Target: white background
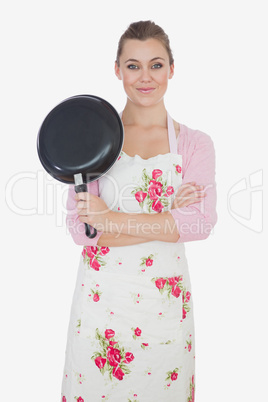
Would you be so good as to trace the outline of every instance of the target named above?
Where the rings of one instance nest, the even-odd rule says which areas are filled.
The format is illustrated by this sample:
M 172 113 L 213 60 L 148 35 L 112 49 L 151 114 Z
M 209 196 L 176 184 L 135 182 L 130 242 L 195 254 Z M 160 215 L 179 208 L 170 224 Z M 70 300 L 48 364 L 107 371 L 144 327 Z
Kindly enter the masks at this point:
M 166 97 L 166 106 L 173 119 L 208 133 L 213 139 L 217 155 L 218 222 L 209 240 L 186 244 L 195 305 L 197 402 L 256 401 L 265 399 L 267 378 L 267 255 L 267 224 L 263 224 L 267 211 L 263 208 L 267 202 L 264 183 L 267 179 L 267 70 L 267 16 L 264 1 L 231 0 L 175 1 L 138 0 L 134 2 L 124 1 L 54 0 L 38 1 L 7 1 L 1 11 L 1 181 L 7 197 L 1 197 L 1 231 L 2 235 L 1 270 L 1 400 L 52 402 L 59 400 L 68 322 L 80 251 L 66 231 L 64 214 L 66 187 L 51 179 L 44 173 L 37 156 L 36 141 L 38 130 L 46 114 L 58 103 L 69 96 L 85 93 L 101 96 L 113 104 L 119 112 L 124 107 L 125 97 L 121 82 L 115 77 L 113 69 L 118 39 L 130 23 L 137 20 L 152 19 L 166 30 L 169 35 L 175 58 L 175 75 L 170 84 Z

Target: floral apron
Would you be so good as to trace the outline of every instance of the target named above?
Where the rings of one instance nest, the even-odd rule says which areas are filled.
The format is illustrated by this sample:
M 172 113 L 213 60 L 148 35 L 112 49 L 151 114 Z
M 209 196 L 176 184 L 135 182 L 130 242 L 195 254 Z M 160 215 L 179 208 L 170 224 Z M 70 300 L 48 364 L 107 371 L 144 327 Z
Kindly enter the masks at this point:
M 121 247 L 83 247 L 73 301 L 68 336 L 61 402 L 99 402 L 103 401 L 120 402 L 194 402 L 195 385 L 194 380 L 194 328 L 191 289 L 187 263 L 184 250 L 184 244 L 154 241 L 136 245 Z M 104 199 L 110 209 L 120 212 L 143 213 L 159 213 L 170 209 L 176 192 L 182 181 L 182 156 L 174 153 L 163 154 L 145 160 L 138 156 L 130 157 L 122 151 L 118 160 L 109 172 L 99 180 L 100 197 Z M 168 126 L 170 142 L 175 140 L 175 130 L 168 114 Z

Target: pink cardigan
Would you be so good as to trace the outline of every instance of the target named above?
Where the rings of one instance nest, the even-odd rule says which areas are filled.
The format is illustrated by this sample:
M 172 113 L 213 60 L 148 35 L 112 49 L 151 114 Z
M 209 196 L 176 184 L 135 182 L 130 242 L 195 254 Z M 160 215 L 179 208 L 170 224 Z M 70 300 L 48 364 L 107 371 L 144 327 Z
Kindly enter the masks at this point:
M 174 223 L 177 227 L 180 235 L 178 242 L 185 242 L 206 239 L 211 232 L 217 220 L 216 205 L 215 163 L 215 153 L 213 143 L 210 137 L 206 134 L 198 130 L 193 130 L 180 123 L 180 133 L 177 140 L 170 142 L 170 152 L 182 154 L 182 183 L 186 183 L 194 181 L 199 185 L 204 185 L 207 196 L 200 203 L 196 203 L 184 208 L 173 209 L 170 211 L 174 219 Z M 76 211 L 76 206 L 74 186 L 70 185 L 69 190 L 67 204 L 67 226 L 75 243 L 79 245 L 85 245 L 96 246 L 99 238 L 103 232 L 98 232 L 94 239 L 89 239 L 85 234 L 85 225 L 79 221 Z M 98 186 L 98 181 L 88 183 L 88 191 L 95 195 L 99 195 Z

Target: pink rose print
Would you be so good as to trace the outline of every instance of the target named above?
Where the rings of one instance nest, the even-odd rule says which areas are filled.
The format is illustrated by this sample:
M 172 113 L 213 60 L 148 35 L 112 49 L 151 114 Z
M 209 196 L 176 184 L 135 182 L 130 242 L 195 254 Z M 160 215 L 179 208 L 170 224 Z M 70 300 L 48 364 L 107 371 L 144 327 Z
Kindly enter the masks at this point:
M 113 341 L 109 341 L 109 343 L 112 347 L 113 346 L 119 342 Z
M 178 376 L 178 373 L 174 372 L 171 374 L 171 380 L 173 381 L 177 380 Z
M 98 249 L 97 247 L 89 246 L 85 246 L 83 249 L 82 254 L 84 259 L 86 255 L 90 258 L 93 258 L 97 253 Z
M 151 174 L 151 175 L 147 173 L 146 169 L 143 169 L 142 178 L 142 182 L 139 186 L 135 187 L 131 193 L 139 203 L 142 209 L 147 208 L 149 212 L 155 211 L 156 212 L 162 212 L 164 208 L 171 207 L 171 202 L 168 198 L 174 193 L 174 188 L 168 184 L 163 174 L 162 170 L 158 169 L 154 169 Z
M 84 259 L 84 263 L 88 265 L 88 268 L 92 268 L 97 271 L 99 271 L 101 267 L 106 266 L 106 261 L 102 258 L 107 254 L 108 254 L 110 250 L 108 247 L 88 246 L 84 246 L 82 253 L 83 259 Z
M 170 382 L 176 381 L 178 378 L 178 372 L 180 371 L 179 368 L 175 368 L 175 369 L 166 373 L 167 375 L 166 379 L 165 379 L 168 383 L 166 384 L 164 388 L 167 389 L 173 384 Z
M 92 300 L 95 302 L 99 302 L 100 298 L 100 297 L 102 294 L 102 293 L 99 289 L 99 284 L 96 284 L 95 289 L 92 288 L 90 289 L 91 293 L 87 295 L 90 297 L 92 297 Z
M 192 348 L 192 342 L 191 338 L 192 336 L 190 333 L 188 341 L 186 338 L 186 343 L 185 350 L 188 350 L 188 352 L 191 352 Z
M 101 247 L 100 251 L 100 255 L 104 256 L 105 255 L 111 250 L 107 247 Z
M 102 369 L 104 367 L 107 360 L 106 359 L 101 357 L 102 356 L 100 356 L 96 358 L 95 361 L 96 366 L 100 369 Z
M 152 200 L 158 200 L 162 193 L 162 183 L 158 182 L 154 181 L 156 180 L 151 180 L 149 184 L 150 184 L 149 188 L 148 189 L 149 198 Z
M 172 288 L 171 294 L 177 298 L 179 297 L 181 293 L 181 289 L 178 287 L 180 286 L 174 285 Z
M 187 314 L 190 310 L 189 302 L 190 300 L 191 294 L 183 285 L 183 276 L 177 276 L 179 277 L 175 277 L 163 278 L 164 277 L 156 278 L 152 278 L 151 280 L 159 290 L 160 294 L 162 295 L 166 295 L 169 300 L 171 296 L 172 296 L 176 298 L 179 298 L 182 293 L 182 319 L 186 318 Z
M 135 335 L 137 336 L 141 336 L 142 331 L 140 331 L 142 330 L 137 327 L 135 330 Z
M 138 191 L 137 193 L 136 191 L 135 197 L 138 202 L 141 203 L 143 202 L 147 195 L 148 194 L 142 191 Z
M 84 402 L 84 400 L 81 396 L 77 398 L 76 397 L 77 402 Z
M 154 255 L 152 254 L 148 255 L 150 256 L 142 257 L 141 260 L 140 267 L 144 268 L 140 271 L 145 272 L 146 267 L 151 267 L 153 265 L 154 259 L 153 261 Z
M 147 259 L 145 264 L 147 265 L 145 266 L 152 266 L 153 262 L 153 260 L 149 258 Z
M 158 177 L 162 176 L 163 172 L 159 169 L 155 169 L 154 171 L 153 169 L 152 175 L 153 179 L 157 179 Z
M 163 289 L 167 281 L 167 280 L 163 278 L 160 278 L 156 280 L 155 283 L 156 287 L 159 289 Z
M 183 319 L 185 319 L 187 315 L 187 314 L 190 310 L 190 308 L 188 304 L 190 300 L 191 294 L 188 290 L 187 292 L 186 289 L 183 289 L 182 299 L 183 305 Z
M 62 398 L 62 402 L 66 402 L 66 397 L 64 395 Z
M 100 264 L 94 256 L 91 260 L 90 258 L 90 263 L 89 263 L 91 268 L 92 268 L 97 271 L 99 271 L 100 266 L 101 266 Z
M 168 282 L 170 286 L 172 286 L 176 285 L 179 281 L 179 277 L 170 277 L 169 279 L 168 277 Z
M 96 302 L 97 302 L 101 299 L 100 298 L 98 293 L 95 293 L 93 297 L 93 301 Z
M 121 381 L 122 379 L 123 381 L 123 376 L 125 375 L 121 368 L 120 367 L 116 367 L 114 368 L 112 373 L 114 377 Z
M 162 211 L 164 207 L 164 205 L 159 201 L 154 201 L 152 204 L 152 208 L 155 212 L 159 213 L 162 212 Z
M 183 294 L 183 302 L 188 303 L 190 300 L 191 293 L 188 291 L 185 293 L 185 297 Z
M 182 172 L 182 169 L 180 165 L 174 165 L 176 170 L 176 173 L 179 174 Z
M 98 247 L 94 246 L 88 246 L 87 248 L 86 246 L 87 255 L 91 258 L 95 257 L 95 255 L 96 255 L 98 251 Z
M 167 197 L 168 197 L 174 193 L 174 188 L 172 186 L 168 186 L 165 194 L 163 195 Z
M 128 364 L 134 360 L 134 356 L 131 352 L 127 352 L 125 356 L 125 358 L 124 363 Z
M 109 374 L 109 378 L 112 382 L 113 378 L 122 381 L 125 375 L 131 372 L 129 366 L 134 359 L 134 354 L 128 351 L 125 351 L 124 347 L 120 346 L 119 342 L 114 339 L 115 333 L 112 329 L 105 329 L 104 337 L 96 328 L 96 338 L 99 342 L 100 346 L 100 351 L 95 352 L 91 358 L 99 369 L 103 376 L 107 371 Z M 112 347 L 116 344 L 117 346 L 116 348 Z
M 195 387 L 194 380 L 194 376 L 193 374 L 192 379 L 190 382 L 190 390 L 189 394 L 190 394 L 187 399 L 187 402 L 194 402 L 195 400 Z
M 110 339 L 110 338 L 114 337 L 115 333 L 112 329 L 108 329 L 105 331 L 105 335 L 106 339 Z
M 110 346 L 107 349 L 107 357 L 110 364 L 110 365 L 115 367 L 119 364 L 121 360 L 121 356 L 120 351 L 119 349 L 116 349 Z
M 142 331 L 141 329 L 137 327 L 136 329 L 132 327 L 131 330 L 132 328 L 133 333 L 132 338 L 136 340 L 138 336 L 139 338 L 141 335 Z

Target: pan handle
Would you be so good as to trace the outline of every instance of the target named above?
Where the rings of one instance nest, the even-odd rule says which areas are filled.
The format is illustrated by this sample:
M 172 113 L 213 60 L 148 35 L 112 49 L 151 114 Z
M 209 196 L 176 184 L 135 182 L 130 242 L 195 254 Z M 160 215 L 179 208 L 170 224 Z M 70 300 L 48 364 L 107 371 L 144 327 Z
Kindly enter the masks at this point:
M 82 175 L 80 174 L 76 174 L 75 176 L 74 174 L 75 186 L 75 192 L 78 193 L 83 192 L 87 192 L 87 184 L 85 183 L 83 183 Z M 89 225 L 85 223 L 85 232 L 87 237 L 91 239 L 91 238 L 95 238 L 97 234 L 97 230 Z

